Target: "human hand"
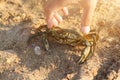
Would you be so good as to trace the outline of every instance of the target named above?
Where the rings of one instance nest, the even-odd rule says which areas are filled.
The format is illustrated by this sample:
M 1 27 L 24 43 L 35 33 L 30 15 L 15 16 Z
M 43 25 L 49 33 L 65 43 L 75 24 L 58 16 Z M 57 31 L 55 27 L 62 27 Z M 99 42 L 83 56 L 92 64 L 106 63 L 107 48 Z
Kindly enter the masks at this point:
M 65 4 L 64 2 L 63 4 L 64 0 L 53 0 L 55 1 L 51 0 L 48 0 L 45 6 L 45 11 L 46 21 L 49 28 L 52 28 L 53 26 L 57 26 L 58 24 L 62 22 L 63 18 L 62 17 L 58 12 L 58 11 L 62 11 L 64 15 L 68 15 L 68 10 L 65 6 L 64 8 Z
M 66 6 L 72 2 L 70 1 L 75 1 L 73 0 L 69 1 L 71 0 L 47 0 L 44 10 L 45 10 L 46 21 L 49 28 L 54 27 L 52 26 L 57 26 L 61 21 L 62 23 L 63 18 L 62 20 L 62 16 L 57 12 L 61 10 L 64 14 L 64 15 L 68 15 L 68 9 L 64 6 Z M 90 32 L 90 28 L 92 17 L 94 11 L 96 6 L 97 0 L 84 0 L 82 4 L 84 5 L 82 5 L 83 7 L 83 14 L 82 19 L 81 26 L 80 30 L 84 33 L 82 34 L 88 34 Z M 76 1 L 78 0 L 74 0 Z

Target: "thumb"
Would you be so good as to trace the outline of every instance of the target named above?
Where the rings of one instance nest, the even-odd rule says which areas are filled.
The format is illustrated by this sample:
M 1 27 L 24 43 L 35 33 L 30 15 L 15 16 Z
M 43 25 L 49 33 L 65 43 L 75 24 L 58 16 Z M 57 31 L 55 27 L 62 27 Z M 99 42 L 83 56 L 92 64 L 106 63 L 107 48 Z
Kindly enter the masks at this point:
M 51 28 L 53 25 L 52 21 L 54 17 L 53 18 L 53 13 L 48 13 L 50 14 L 46 14 L 46 21 L 49 28 Z

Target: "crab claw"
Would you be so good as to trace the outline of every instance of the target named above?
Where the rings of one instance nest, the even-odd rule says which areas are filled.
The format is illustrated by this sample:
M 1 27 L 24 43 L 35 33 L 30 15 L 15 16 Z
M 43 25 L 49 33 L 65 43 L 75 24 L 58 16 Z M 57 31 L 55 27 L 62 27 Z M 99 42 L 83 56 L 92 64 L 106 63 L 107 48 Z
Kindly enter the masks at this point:
M 85 43 L 86 47 L 85 47 L 79 60 L 78 63 L 81 64 L 83 63 L 91 57 L 93 56 L 91 55 L 93 55 L 95 50 L 96 42 L 97 41 L 95 36 L 93 34 L 93 41 L 92 42 L 88 41 L 85 41 Z
M 78 62 L 80 64 L 84 63 L 87 59 L 90 54 L 91 54 L 90 51 L 91 47 L 89 46 L 87 47 L 83 50 L 83 51 L 81 56 Z

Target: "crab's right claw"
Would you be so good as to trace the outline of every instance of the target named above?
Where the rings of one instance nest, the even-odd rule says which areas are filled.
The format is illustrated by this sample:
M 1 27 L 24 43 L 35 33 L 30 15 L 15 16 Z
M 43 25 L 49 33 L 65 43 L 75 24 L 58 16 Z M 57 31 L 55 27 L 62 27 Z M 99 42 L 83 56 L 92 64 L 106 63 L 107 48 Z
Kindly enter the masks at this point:
M 92 41 L 88 42 L 90 41 L 87 41 L 85 42 L 86 46 L 82 53 L 82 54 L 78 62 L 79 64 L 83 63 L 91 57 L 93 56 L 95 50 L 97 39 L 98 41 L 99 36 L 97 35 L 92 35 L 92 39 L 93 37 Z
M 89 46 L 87 47 L 83 50 L 83 52 L 78 62 L 80 64 L 84 63 L 87 59 L 90 54 L 91 54 L 90 51 L 91 47 Z

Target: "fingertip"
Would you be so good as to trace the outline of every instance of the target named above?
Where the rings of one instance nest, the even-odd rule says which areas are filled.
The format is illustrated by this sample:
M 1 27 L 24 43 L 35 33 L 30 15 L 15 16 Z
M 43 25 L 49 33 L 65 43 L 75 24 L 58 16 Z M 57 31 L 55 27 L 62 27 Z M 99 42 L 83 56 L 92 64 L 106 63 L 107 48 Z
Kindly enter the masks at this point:
M 62 9 L 62 10 L 64 14 L 64 15 L 68 15 L 69 14 L 68 9 L 69 8 L 65 7 L 63 8 Z
M 86 35 L 89 34 L 90 30 L 90 26 L 83 26 L 85 27 L 81 27 L 81 29 L 82 33 Z
M 48 20 L 47 22 L 48 28 L 52 28 L 54 26 L 58 26 L 58 22 L 54 16 L 53 18 Z
M 51 26 L 58 26 L 58 22 L 54 17 L 52 21 L 53 25 Z
M 53 19 L 49 19 L 47 22 L 47 24 L 48 28 L 52 28 L 53 25 L 52 20 Z

